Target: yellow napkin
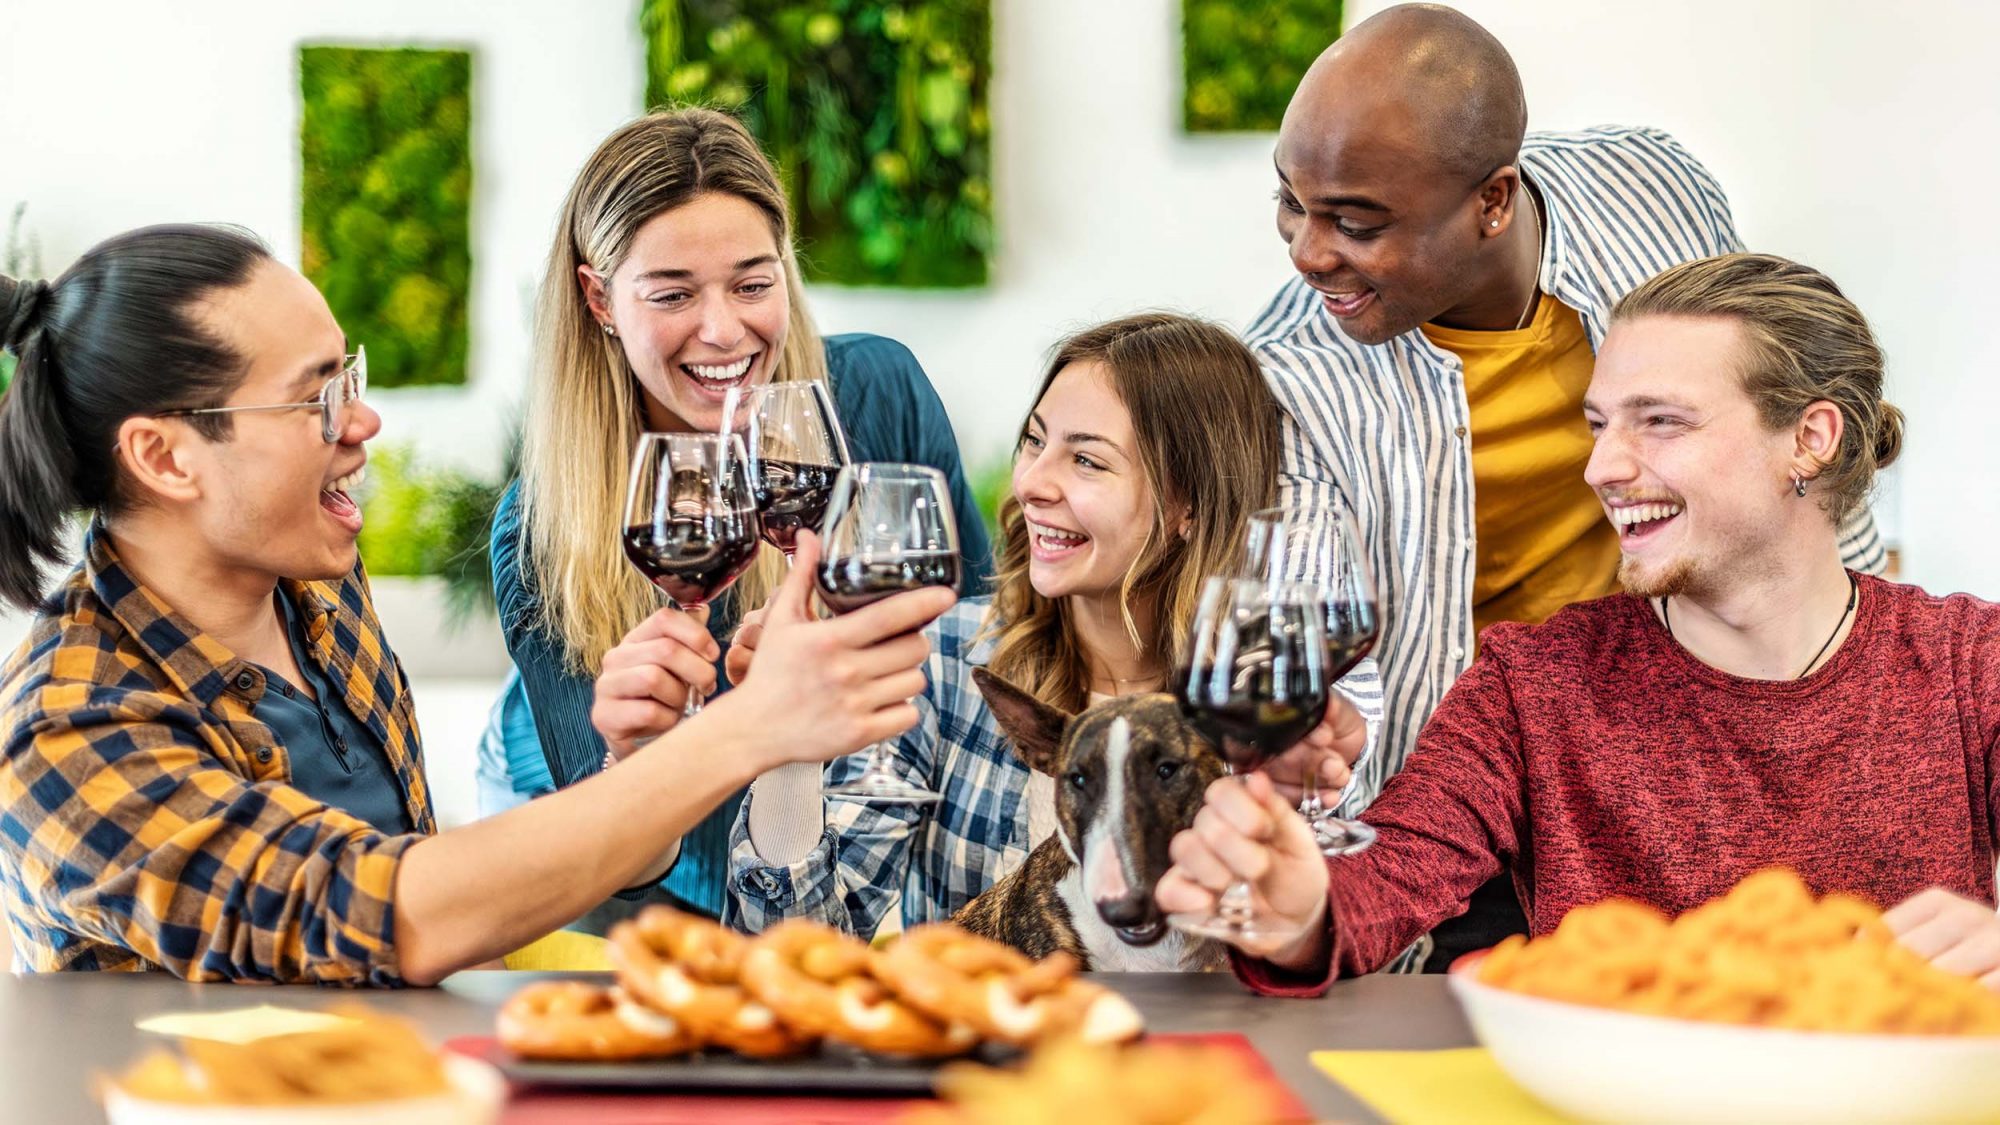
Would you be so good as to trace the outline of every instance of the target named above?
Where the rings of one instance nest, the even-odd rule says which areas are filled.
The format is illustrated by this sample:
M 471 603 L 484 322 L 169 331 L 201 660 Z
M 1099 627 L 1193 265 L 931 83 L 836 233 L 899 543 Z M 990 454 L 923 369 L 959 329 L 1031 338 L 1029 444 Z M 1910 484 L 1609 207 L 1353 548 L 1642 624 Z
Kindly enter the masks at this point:
M 146 1018 L 135 1025 L 139 1030 L 170 1036 L 242 1044 L 271 1036 L 321 1030 L 356 1022 L 346 1017 L 318 1011 L 278 1007 L 266 1004 L 255 1007 L 208 1012 L 169 1013 Z
M 1532 1097 L 1507 1076 L 1484 1047 L 1421 1051 L 1316 1051 L 1309 1056 L 1315 1066 L 1348 1089 L 1394 1125 L 1453 1125 L 1476 1120 L 1486 1125 L 1565 1125 L 1570 1121 Z
M 558 930 L 546 935 L 505 956 L 502 961 L 507 969 L 519 971 L 553 971 L 608 970 L 613 967 L 606 952 L 608 943 L 604 938 L 579 932 Z

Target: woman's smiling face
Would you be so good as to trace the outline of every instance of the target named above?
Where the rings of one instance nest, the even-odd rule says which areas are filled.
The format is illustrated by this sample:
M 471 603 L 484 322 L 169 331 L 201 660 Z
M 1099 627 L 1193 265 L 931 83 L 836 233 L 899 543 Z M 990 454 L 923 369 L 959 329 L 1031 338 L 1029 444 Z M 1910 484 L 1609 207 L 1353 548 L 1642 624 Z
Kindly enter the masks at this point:
M 1011 484 L 1029 529 L 1030 581 L 1037 592 L 1047 598 L 1114 595 L 1151 536 L 1156 534 L 1156 499 L 1140 454 L 1130 412 L 1115 391 L 1110 371 L 1096 361 L 1078 361 L 1059 370 L 1034 408 L 1020 438 Z
M 756 206 L 736 195 L 710 192 L 652 218 L 639 229 L 624 260 L 608 278 L 580 266 L 578 278 L 597 320 L 614 328 L 633 373 L 648 396 L 647 426 L 658 430 L 713 430 L 719 428 L 725 395 L 731 390 L 770 382 L 785 340 L 790 301 L 781 254 L 768 219 Z

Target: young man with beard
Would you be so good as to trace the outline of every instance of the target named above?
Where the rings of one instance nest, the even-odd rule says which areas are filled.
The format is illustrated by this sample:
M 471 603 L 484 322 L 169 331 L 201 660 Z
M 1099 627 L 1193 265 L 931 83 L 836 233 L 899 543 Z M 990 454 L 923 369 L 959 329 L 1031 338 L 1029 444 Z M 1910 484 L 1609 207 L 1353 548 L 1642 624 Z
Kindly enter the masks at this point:
M 1677 263 L 1742 249 L 1721 186 L 1667 134 L 1643 127 L 1528 134 L 1520 77 L 1503 46 L 1479 25 L 1449 8 L 1406 4 L 1364 21 L 1326 51 L 1299 84 L 1275 148 L 1277 224 L 1297 272 L 1246 333 L 1285 412 L 1283 501 L 1297 512 L 1334 504 L 1352 514 L 1380 586 L 1386 630 L 1376 650 L 1386 699 L 1381 744 L 1357 766 L 1345 809 L 1364 809 L 1406 759 L 1427 717 L 1474 657 L 1476 636 L 1495 621 L 1540 622 L 1564 606 L 1617 590 L 1618 536 L 1581 480 L 1591 445 L 1580 402 L 1614 302 L 1637 283 Z M 1521 927 L 1511 891 L 1499 882 L 1473 898 L 1469 914 L 1440 928 L 1432 968 Z M 1843 558 L 1858 571 L 1880 572 L 1885 558 L 1865 506 L 1852 505 L 1837 535 Z
M 1260 990 L 1290 994 L 1322 991 L 1333 977 L 1374 971 L 1497 874 L 1510 874 L 1535 934 L 1550 932 L 1570 908 L 1620 895 L 1678 913 L 1711 899 L 1763 866 L 1789 865 L 1817 892 L 1845 891 L 1894 908 L 1888 923 L 1935 963 L 2000 985 L 2000 927 L 1993 915 L 1996 838 L 2000 838 L 2000 607 L 1965 595 L 1940 598 L 1842 566 L 1838 529 L 1901 446 L 1901 414 L 1881 399 L 1882 356 L 1861 314 L 1822 273 L 1776 257 L 1737 254 L 1685 264 L 1644 283 L 1617 306 L 1582 407 L 1594 439 L 1585 479 L 1619 536 L 1621 593 L 1567 608 L 1540 625 L 1498 624 L 1430 720 L 1409 763 L 1365 814 L 1381 835 L 1371 851 L 1328 863 L 1263 778 L 1216 782 L 1194 828 L 1175 839 L 1175 865 L 1156 896 L 1166 911 L 1204 910 L 1235 875 L 1253 880 L 1262 908 L 1301 927 L 1299 938 L 1246 946 L 1238 972 Z

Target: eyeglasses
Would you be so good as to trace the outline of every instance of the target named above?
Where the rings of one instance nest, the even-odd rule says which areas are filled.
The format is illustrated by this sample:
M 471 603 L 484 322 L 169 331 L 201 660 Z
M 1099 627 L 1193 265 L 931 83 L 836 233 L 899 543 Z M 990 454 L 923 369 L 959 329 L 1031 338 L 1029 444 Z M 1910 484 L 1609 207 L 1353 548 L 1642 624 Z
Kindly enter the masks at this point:
M 159 412 L 158 416 L 182 416 L 242 412 L 289 410 L 314 408 L 321 411 L 323 441 L 335 443 L 343 430 L 347 405 L 363 401 L 367 385 L 367 370 L 365 347 L 358 347 L 356 352 L 343 358 L 342 370 L 326 383 L 315 398 L 303 402 L 267 405 L 232 406 L 176 410 Z

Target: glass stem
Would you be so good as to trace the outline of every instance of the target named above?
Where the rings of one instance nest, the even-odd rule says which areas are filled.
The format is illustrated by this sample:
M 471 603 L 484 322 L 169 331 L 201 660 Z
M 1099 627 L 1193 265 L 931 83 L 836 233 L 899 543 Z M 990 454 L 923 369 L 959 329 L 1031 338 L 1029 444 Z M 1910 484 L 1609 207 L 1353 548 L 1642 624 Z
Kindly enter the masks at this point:
M 1303 780 L 1302 789 L 1303 794 L 1297 810 L 1300 814 L 1310 820 L 1319 816 L 1324 810 L 1318 778 L 1319 771 L 1316 764 Z
M 1238 880 L 1230 885 L 1219 899 L 1216 908 L 1216 916 L 1232 928 L 1248 928 L 1254 920 L 1251 884 L 1246 880 Z
M 890 745 L 886 740 L 871 744 L 866 770 L 869 774 L 893 776 L 893 755 Z
M 691 717 L 699 713 L 703 705 L 703 700 L 700 692 L 690 684 L 681 712 L 684 718 Z M 689 607 L 683 605 L 675 599 L 669 598 L 669 604 L 674 608 L 683 612 L 688 612 Z

